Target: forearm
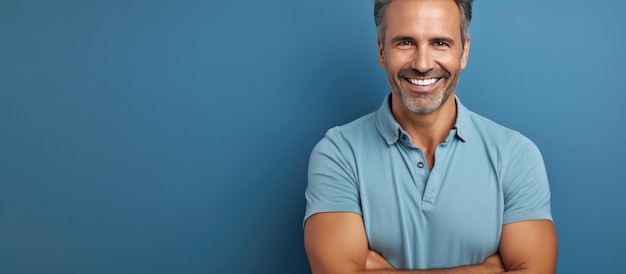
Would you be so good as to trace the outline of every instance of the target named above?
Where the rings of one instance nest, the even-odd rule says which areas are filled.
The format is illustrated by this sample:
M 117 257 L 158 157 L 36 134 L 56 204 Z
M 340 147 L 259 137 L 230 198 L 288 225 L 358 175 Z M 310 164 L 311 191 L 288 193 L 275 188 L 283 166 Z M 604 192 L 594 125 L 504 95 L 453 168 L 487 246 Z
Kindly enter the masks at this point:
M 397 270 L 378 253 L 369 249 L 364 270 L 355 272 L 355 273 L 370 274 L 404 273 L 407 274 L 454 274 L 460 273 L 473 274 L 486 274 L 505 273 L 505 269 L 500 258 L 499 254 L 495 254 L 485 259 L 482 263 L 474 265 L 469 265 L 443 269 L 419 270 Z
M 467 266 L 455 268 L 446 269 L 426 270 L 395 270 L 391 269 L 377 270 L 368 270 L 356 272 L 359 274 L 509 274 L 533 274 L 537 273 L 526 269 L 503 272 L 479 265 L 475 266 Z
M 465 266 L 453 268 L 444 269 L 422 270 L 397 270 L 391 269 L 369 270 L 361 271 L 357 273 L 362 274 L 489 274 L 504 273 L 499 269 L 493 267 L 484 265 L 475 265 Z M 518 272 L 520 273 L 524 273 L 524 272 Z M 514 273 L 519 273 L 517 272 L 513 272 Z

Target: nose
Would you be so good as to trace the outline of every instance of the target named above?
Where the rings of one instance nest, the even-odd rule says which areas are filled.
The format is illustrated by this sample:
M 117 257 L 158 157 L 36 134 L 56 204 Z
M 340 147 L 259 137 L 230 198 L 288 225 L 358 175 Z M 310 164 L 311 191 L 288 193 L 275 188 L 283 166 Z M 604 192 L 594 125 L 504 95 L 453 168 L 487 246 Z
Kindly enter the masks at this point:
M 422 73 L 426 73 L 434 68 L 435 64 L 434 56 L 427 46 L 416 47 L 413 57 L 412 64 L 412 68 Z

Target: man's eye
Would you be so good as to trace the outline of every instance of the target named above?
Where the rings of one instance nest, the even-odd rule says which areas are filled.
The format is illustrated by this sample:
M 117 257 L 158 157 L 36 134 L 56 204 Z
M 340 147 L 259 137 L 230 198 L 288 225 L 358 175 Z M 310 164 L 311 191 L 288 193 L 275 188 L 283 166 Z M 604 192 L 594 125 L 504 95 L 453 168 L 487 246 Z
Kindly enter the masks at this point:
M 434 44 L 439 47 L 441 47 L 449 45 L 445 42 L 443 41 L 439 41 Z
M 402 41 L 398 44 L 401 46 L 409 46 L 413 44 L 409 41 L 404 40 L 406 41 Z

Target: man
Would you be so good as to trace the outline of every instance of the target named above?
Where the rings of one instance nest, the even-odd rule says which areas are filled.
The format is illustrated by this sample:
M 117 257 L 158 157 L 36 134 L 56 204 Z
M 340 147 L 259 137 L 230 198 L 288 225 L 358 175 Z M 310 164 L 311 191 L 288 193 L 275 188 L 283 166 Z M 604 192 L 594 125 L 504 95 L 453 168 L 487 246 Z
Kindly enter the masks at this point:
M 331 129 L 312 151 L 309 166 L 309 183 L 306 191 L 307 205 L 304 229 L 305 247 L 313 273 L 554 273 L 556 267 L 557 239 L 550 211 L 550 196 L 546 173 L 540 153 L 532 142 L 517 132 L 498 125 L 466 109 L 456 96 L 455 89 L 461 70 L 467 66 L 470 43 L 468 31 L 471 16 L 471 0 L 376 0 L 374 13 L 377 27 L 380 65 L 386 70 L 391 90 L 379 110 L 345 125 Z

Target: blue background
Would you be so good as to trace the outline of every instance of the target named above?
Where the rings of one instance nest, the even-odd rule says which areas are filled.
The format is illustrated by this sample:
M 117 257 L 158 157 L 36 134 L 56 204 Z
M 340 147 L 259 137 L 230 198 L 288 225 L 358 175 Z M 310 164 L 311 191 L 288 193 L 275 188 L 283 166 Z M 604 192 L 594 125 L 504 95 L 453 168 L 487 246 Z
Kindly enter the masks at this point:
M 378 68 L 371 0 L 271 1 L 2 1 L 0 8 L 0 273 L 305 273 L 309 272 L 302 242 L 302 222 L 307 163 L 310 150 L 328 128 L 342 124 L 376 109 L 389 89 L 383 69 Z M 626 59 L 623 13 L 625 1 L 528 1 L 479 1 L 475 2 L 470 61 L 457 90 L 466 107 L 531 137 L 543 152 L 551 181 L 553 212 L 560 238 L 559 273 L 621 273 L 626 242 L 624 157 L 626 146 L 622 138 L 626 134 L 623 78 Z

